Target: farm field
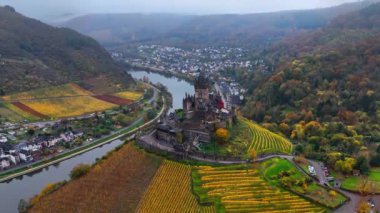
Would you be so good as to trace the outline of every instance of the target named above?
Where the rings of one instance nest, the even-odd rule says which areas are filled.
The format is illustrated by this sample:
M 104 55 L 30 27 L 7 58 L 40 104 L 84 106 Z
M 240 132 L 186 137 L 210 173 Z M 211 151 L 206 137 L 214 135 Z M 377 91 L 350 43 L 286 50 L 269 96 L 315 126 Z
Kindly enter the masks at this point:
M 122 92 L 114 94 L 116 96 L 127 99 L 135 101 L 141 98 L 143 94 L 139 92 L 127 91 L 123 92 Z
M 23 117 L 19 115 L 15 112 L 7 108 L 3 105 L 0 105 L 0 119 L 5 118 L 12 122 L 19 122 L 23 120 Z
M 64 97 L 81 96 L 85 96 L 92 95 L 92 93 L 88 91 L 83 89 L 77 85 L 73 83 L 69 83 L 61 86 L 52 87 L 33 90 L 27 92 L 23 92 L 14 94 L 7 96 L 2 97 L 3 100 L 9 102 L 19 101 L 24 100 L 36 99 L 45 98 Z
M 161 158 L 148 154 L 134 148 L 132 144 L 128 144 L 123 146 L 120 150 L 114 152 L 105 160 L 103 160 L 92 168 L 88 174 L 78 179 L 71 181 L 56 191 L 44 197 L 31 208 L 30 212 L 51 212 L 52 208 L 56 212 L 121 212 L 134 212 L 140 200 L 159 167 L 161 163 Z
M 241 121 L 245 123 L 249 128 L 249 131 L 251 135 L 251 142 L 249 146 L 248 151 L 252 149 L 256 150 L 258 154 L 271 153 L 284 153 L 286 154 L 291 152 L 292 150 L 292 146 L 291 142 L 281 136 L 270 131 L 244 118 L 241 118 Z
M 262 175 L 268 183 L 275 186 L 279 186 L 284 187 L 289 190 L 293 192 L 301 194 L 305 196 L 330 208 L 334 208 L 338 206 L 347 200 L 343 195 L 334 191 L 333 195 L 331 195 L 332 191 L 325 188 L 311 181 L 309 177 L 302 173 L 289 161 L 284 159 L 278 158 L 273 158 L 260 163 L 260 171 Z
M 199 166 L 194 168 L 192 173 L 193 179 L 193 188 L 195 192 L 199 197 L 201 203 L 215 203 L 218 212 L 325 212 L 325 209 L 289 192 L 274 186 L 269 185 L 266 181 L 261 178 L 257 170 L 243 166 L 225 166 L 221 167 Z
M 368 178 L 368 186 L 372 186 L 370 187 L 365 187 L 369 189 L 367 190 L 375 191 L 376 193 L 380 193 L 380 168 L 373 168 L 375 169 L 371 169 Z M 361 180 L 363 180 L 363 178 L 359 176 L 353 176 L 346 178 L 342 183 L 341 188 L 350 190 L 354 191 L 359 191 L 359 188 L 361 184 Z
M 34 116 L 31 114 L 19 108 L 13 104 L 11 103 L 4 103 L 5 108 L 20 116 L 24 119 L 26 119 L 30 121 L 35 121 L 41 118 Z M 11 112 L 10 114 L 6 114 L 8 115 L 6 118 L 8 119 L 14 117 Z M 13 117 L 7 117 L 10 116 L 12 116 Z
M 78 116 L 94 112 L 103 111 L 112 108 L 117 107 L 117 105 L 96 99 L 96 98 L 89 96 L 82 96 L 80 97 L 61 98 L 51 99 L 44 99 L 38 100 L 22 101 L 21 103 L 40 113 L 52 118 L 69 117 Z
M 107 110 L 121 105 L 125 105 L 133 103 L 135 99 L 141 97 L 143 93 L 132 91 L 126 91 L 112 95 L 96 95 L 89 91 L 88 91 L 73 83 L 69 83 L 61 86 L 45 88 L 24 92 L 14 94 L 2 97 L 3 105 L 4 106 L 1 111 L 3 117 L 11 121 L 19 121 L 25 119 L 32 121 L 42 119 L 55 118 L 72 117 Z M 124 97 L 116 96 L 121 93 Z
M 126 105 L 132 103 L 133 101 L 128 99 L 122 98 L 116 96 L 110 95 L 97 95 L 93 96 L 93 97 L 99 100 L 103 101 L 117 105 Z
M 165 160 L 162 164 L 149 186 L 138 206 L 137 211 L 139 213 L 148 213 L 153 211 L 158 212 L 215 212 L 214 206 L 202 207 L 198 204 L 195 196 L 191 192 L 191 167 L 186 165 L 175 162 Z

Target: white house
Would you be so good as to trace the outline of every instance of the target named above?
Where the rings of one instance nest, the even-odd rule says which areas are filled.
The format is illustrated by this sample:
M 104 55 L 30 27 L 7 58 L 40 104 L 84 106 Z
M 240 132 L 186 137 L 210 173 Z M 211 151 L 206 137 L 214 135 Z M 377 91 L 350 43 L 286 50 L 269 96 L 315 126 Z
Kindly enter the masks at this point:
M 10 163 L 8 159 L 4 157 L 0 156 L 0 169 L 5 169 L 9 167 L 10 167 Z

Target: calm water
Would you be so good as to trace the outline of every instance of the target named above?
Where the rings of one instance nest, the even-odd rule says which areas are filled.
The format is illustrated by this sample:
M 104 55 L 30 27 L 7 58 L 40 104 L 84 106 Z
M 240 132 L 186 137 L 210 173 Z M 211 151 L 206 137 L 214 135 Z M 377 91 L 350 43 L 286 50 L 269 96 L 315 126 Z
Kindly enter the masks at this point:
M 17 208 L 20 199 L 24 199 L 26 200 L 39 193 L 46 184 L 53 183 L 69 179 L 69 174 L 73 167 L 81 163 L 90 164 L 95 162 L 96 158 L 100 158 L 123 142 L 117 139 L 116 141 L 98 148 L 55 165 L 53 165 L 32 174 L 23 176 L 6 183 L 0 183 L 0 213 L 9 213 L 18 212 Z M 150 73 L 143 71 L 132 71 L 131 73 L 134 78 L 141 78 L 144 76 L 148 76 L 151 82 L 155 83 L 159 82 L 167 86 L 168 90 L 173 96 L 173 105 L 172 109 L 182 108 L 182 100 L 186 93 L 193 93 L 193 86 L 187 82 L 174 77 L 166 77 L 162 75 L 154 73 Z
M 4 183 L 0 183 L 0 213 L 7 213 L 18 212 L 17 208 L 20 199 L 28 199 L 34 195 L 39 193 L 45 185 L 49 183 L 53 183 L 69 179 L 69 174 L 73 167 L 81 163 L 90 164 L 94 163 L 96 158 L 99 158 L 122 143 L 119 139 L 113 142 L 92 150 L 83 154 L 67 160 L 55 165 L 53 165 L 34 173 L 34 174 L 25 175 L 19 178 L 11 180 L 10 182 Z
M 194 93 L 194 89 L 192 85 L 186 81 L 179 79 L 175 77 L 167 77 L 160 74 L 150 72 L 142 71 L 132 71 L 128 72 L 135 78 L 137 79 L 141 79 L 145 76 L 149 77 L 149 80 L 154 83 L 160 83 L 166 86 L 173 97 L 173 103 L 172 110 L 180 108 L 182 108 L 182 101 L 186 93 L 192 94 Z

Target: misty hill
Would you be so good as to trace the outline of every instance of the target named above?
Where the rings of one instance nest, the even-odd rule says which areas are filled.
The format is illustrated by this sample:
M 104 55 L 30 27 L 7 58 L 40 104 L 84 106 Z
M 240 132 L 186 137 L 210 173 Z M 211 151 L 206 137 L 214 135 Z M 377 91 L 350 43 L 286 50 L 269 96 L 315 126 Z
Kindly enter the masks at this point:
M 74 81 L 79 83 L 98 78 L 108 81 L 110 85 L 126 85 L 133 81 L 130 77 L 124 74 L 119 66 L 115 64 L 105 49 L 100 46 L 94 39 L 84 36 L 70 29 L 52 27 L 36 20 L 25 17 L 15 11 L 12 7 L 0 7 L 0 88 L 7 93 L 60 84 Z
M 208 45 L 226 45 L 260 47 L 266 46 L 287 36 L 323 27 L 328 24 L 330 20 L 342 14 L 357 10 L 370 4 L 369 0 L 364 2 L 349 3 L 330 8 L 299 11 L 290 11 L 258 14 L 238 15 L 220 15 L 198 16 L 164 15 L 119 14 L 111 15 L 89 15 L 76 18 L 65 23 L 62 25 L 79 31 L 96 39 L 104 45 L 111 46 L 129 43 L 157 43 L 181 46 Z
M 169 32 L 185 23 L 195 17 L 194 16 L 163 14 L 147 15 L 149 14 L 95 14 L 91 15 L 87 15 L 75 18 L 66 22 L 61 25 L 78 31 L 94 38 L 105 46 L 112 45 L 118 45 L 130 42 L 139 42 L 154 39 Z

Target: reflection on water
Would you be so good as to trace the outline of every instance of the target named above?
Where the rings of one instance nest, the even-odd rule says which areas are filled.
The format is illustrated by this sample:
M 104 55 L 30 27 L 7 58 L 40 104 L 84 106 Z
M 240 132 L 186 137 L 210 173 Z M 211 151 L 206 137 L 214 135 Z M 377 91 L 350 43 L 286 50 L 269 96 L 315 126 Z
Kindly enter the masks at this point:
M 155 83 L 160 83 L 166 86 L 173 97 L 173 103 L 172 110 L 175 109 L 182 108 L 182 101 L 185 96 L 186 93 L 190 94 L 194 94 L 194 89 L 192 85 L 186 81 L 180 79 L 176 77 L 168 77 L 160 74 L 149 72 L 149 73 L 145 71 L 132 71 L 128 72 L 135 78 L 137 79 L 141 79 L 145 76 L 149 77 L 149 79 L 152 83 L 157 84 Z

